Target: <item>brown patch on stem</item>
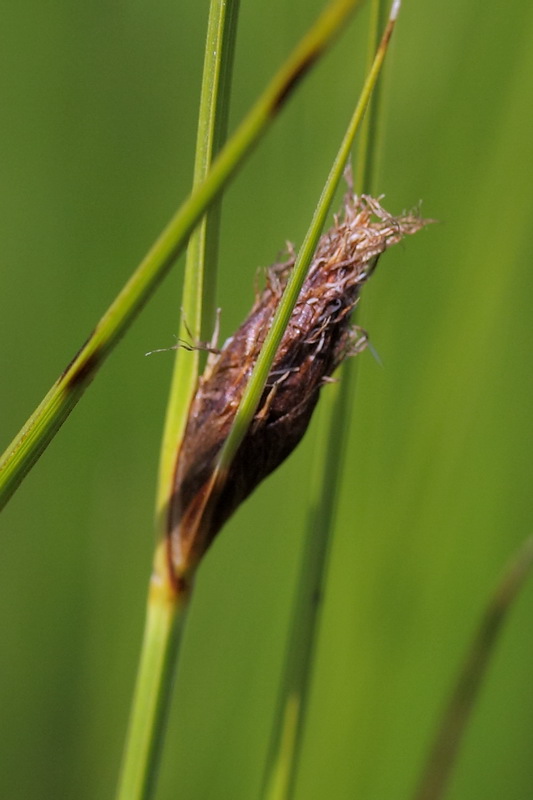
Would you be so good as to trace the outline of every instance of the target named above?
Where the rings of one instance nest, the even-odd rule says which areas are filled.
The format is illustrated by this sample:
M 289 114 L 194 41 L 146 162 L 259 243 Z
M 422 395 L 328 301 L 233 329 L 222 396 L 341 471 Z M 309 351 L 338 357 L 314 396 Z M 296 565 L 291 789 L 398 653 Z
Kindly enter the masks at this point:
M 92 338 L 96 330 L 93 330 L 69 362 L 62 372 L 59 379 L 60 380 L 65 377 L 68 372 L 72 366 L 79 357 L 83 350 L 85 349 Z
M 320 49 L 308 54 L 305 59 L 296 66 L 292 74 L 288 77 L 286 81 L 279 91 L 272 104 L 272 115 L 276 114 L 280 109 L 296 86 L 305 75 L 320 55 Z
M 86 383 L 91 380 L 99 365 L 100 361 L 100 352 L 97 350 L 86 357 L 77 367 L 73 373 L 69 376 L 65 387 L 69 390 L 77 389 L 82 383 Z M 69 370 L 76 359 L 74 359 L 70 366 L 65 371 L 62 376 L 63 378 L 67 375 Z

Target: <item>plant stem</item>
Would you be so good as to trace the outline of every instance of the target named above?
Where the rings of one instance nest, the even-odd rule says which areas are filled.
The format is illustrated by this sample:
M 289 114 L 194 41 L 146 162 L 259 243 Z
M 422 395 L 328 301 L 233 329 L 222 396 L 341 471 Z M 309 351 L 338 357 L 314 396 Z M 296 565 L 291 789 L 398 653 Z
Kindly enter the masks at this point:
M 235 47 L 239 0 L 211 0 L 205 52 L 194 169 L 193 188 L 201 184 L 208 174 L 213 159 L 221 148 L 226 136 L 229 111 L 230 89 Z M 193 342 L 211 339 L 215 323 L 215 299 L 220 217 L 220 200 L 212 204 L 191 236 L 188 243 L 181 310 L 180 339 L 192 338 Z M 198 349 L 189 352 L 177 348 L 172 381 L 168 403 L 161 451 L 156 506 L 156 519 L 159 538 L 166 536 L 167 509 L 172 490 L 176 458 L 185 427 L 190 403 L 196 387 L 200 365 L 200 353 Z
M 370 100 L 366 114 L 360 132 L 355 181 L 355 190 L 357 194 L 374 192 L 374 187 L 379 149 L 380 113 L 381 107 L 382 79 L 377 84 Z M 387 3 L 382 0 L 372 0 L 370 10 L 370 22 L 368 36 L 368 51 L 367 60 L 368 68 L 372 63 L 375 51 L 378 45 L 380 36 L 385 24 Z
M 336 0 L 321 15 L 274 78 L 218 156 L 206 178 L 194 191 L 172 218 L 139 266 L 96 326 L 93 332 L 0 458 L 0 509 L 4 506 L 53 438 L 81 397 L 98 370 L 138 314 L 181 251 L 188 237 L 208 207 L 219 194 L 276 116 L 299 81 L 331 42 L 361 0 Z
M 348 400 L 348 393 L 341 391 L 341 384 L 336 384 L 329 388 L 333 396 L 332 402 L 319 408 L 319 427 L 313 462 L 316 465 L 311 478 L 310 497 L 316 499 L 308 509 L 306 532 L 300 564 L 296 598 L 292 613 L 292 620 L 272 736 L 263 789 L 263 800 L 284 800 L 293 796 L 306 717 L 312 665 L 316 646 L 322 593 L 330 543 L 329 532 L 335 506 L 339 455 L 345 444 L 344 430 L 334 424 L 334 414 L 347 412 L 342 403 Z
M 378 49 L 342 143 L 324 187 L 311 223 L 296 260 L 294 267 L 266 338 L 242 398 L 231 429 L 220 454 L 217 464 L 217 473 L 223 475 L 227 470 L 250 424 L 261 397 L 273 360 L 295 306 L 334 196 L 340 182 L 356 134 L 364 116 L 365 111 L 381 69 L 396 19 L 391 16 L 381 43 Z
M 175 670 L 175 665 L 184 624 L 188 597 L 184 591 L 171 591 L 167 583 L 154 576 L 150 585 L 142 650 L 117 795 L 117 800 L 143 800 L 150 797 L 155 784 L 161 746 Z
M 345 422 L 351 402 L 353 372 L 343 371 L 343 381 L 331 388 L 320 409 L 319 433 L 313 463 L 317 465 L 312 477 L 310 493 L 311 501 L 289 638 L 276 713 L 274 721 L 264 777 L 262 796 L 265 800 L 290 800 L 294 794 L 307 708 L 313 658 L 318 635 L 320 600 L 323 594 L 331 535 L 346 441 Z M 377 79 L 398 10 L 393 7 L 389 22 L 376 55 L 372 59 L 368 81 L 373 76 L 372 89 Z M 366 147 L 364 158 L 370 158 L 370 148 Z M 365 106 L 369 99 L 367 94 Z
M 518 594 L 533 569 L 533 537 L 529 537 L 520 547 L 504 570 L 496 588 L 489 600 L 469 648 L 463 665 L 458 674 L 453 691 L 439 721 L 435 737 L 414 796 L 415 800 L 441 800 L 444 796 L 460 751 L 460 747 L 478 695 L 504 624 Z
M 154 557 L 153 573 L 149 589 L 148 608 L 136 690 L 133 698 L 130 725 L 125 747 L 124 762 L 117 800 L 143 800 L 151 795 L 155 782 L 178 655 L 186 605 L 190 592 L 174 578 L 167 542 L 167 510 L 173 487 L 174 468 L 191 398 L 197 382 L 199 365 L 198 351 L 188 352 L 178 349 L 169 399 L 162 445 L 156 506 L 157 542 Z M 193 185 L 194 189 L 206 179 L 214 155 L 219 151 L 226 135 L 231 78 L 238 11 L 238 0 L 211 0 L 206 42 Z M 211 206 L 190 238 L 187 254 L 182 304 L 182 329 L 179 336 L 191 335 L 196 341 L 200 339 L 203 321 L 210 313 L 213 304 L 220 209 L 218 202 Z

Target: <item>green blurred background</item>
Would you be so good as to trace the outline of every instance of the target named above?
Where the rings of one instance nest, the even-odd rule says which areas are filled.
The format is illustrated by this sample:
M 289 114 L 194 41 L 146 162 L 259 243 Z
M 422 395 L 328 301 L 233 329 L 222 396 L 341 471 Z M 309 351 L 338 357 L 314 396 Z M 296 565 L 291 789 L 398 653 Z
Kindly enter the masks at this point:
M 491 5 L 477 0 L 405 1 L 388 64 L 379 190 L 392 213 L 423 201 L 422 212 L 441 221 L 388 254 L 365 292 L 362 317 L 384 366 L 362 354 L 325 604 L 298 790 L 299 798 L 409 799 L 437 716 L 501 565 L 532 529 L 533 429 L 531 351 L 533 170 L 532 146 L 533 8 L 527 0 Z M 95 323 L 190 187 L 208 2 L 28 2 L 4 3 L 0 55 L 1 446 L 9 442 Z M 173 355 L 144 356 L 145 351 L 172 344 L 178 325 L 181 261 L 94 382 L 85 397 L 1 516 L 0 795 L 7 798 L 111 798 L 114 791 L 139 651 L 152 547 L 152 512 L 160 435 Z M 245 800 L 257 797 L 297 572 L 313 447 L 312 432 L 296 454 L 245 504 L 216 542 L 200 571 L 177 678 L 158 798 Z M 252 302 L 255 270 L 275 260 L 287 239 L 300 243 L 360 87 L 365 54 L 366 11 L 311 74 L 228 191 L 224 205 L 219 299 L 225 336 L 241 321 Z M 532 586 L 520 596 L 499 646 L 471 724 L 449 797 L 522 800 L 533 794 Z M 242 2 L 234 80 L 233 127 L 323 4 L 318 0 Z

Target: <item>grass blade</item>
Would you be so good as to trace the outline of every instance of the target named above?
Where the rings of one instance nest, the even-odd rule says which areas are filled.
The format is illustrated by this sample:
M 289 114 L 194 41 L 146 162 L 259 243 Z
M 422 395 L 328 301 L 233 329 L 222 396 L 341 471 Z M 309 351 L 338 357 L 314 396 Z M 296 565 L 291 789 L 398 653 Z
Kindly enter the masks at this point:
M 418 788 L 414 795 L 414 800 L 440 800 L 445 794 L 454 767 L 458 757 L 463 737 L 493 653 L 504 624 L 518 594 L 533 568 L 533 536 L 522 545 L 504 570 L 501 579 L 488 603 L 457 679 L 449 701 L 442 715 Z

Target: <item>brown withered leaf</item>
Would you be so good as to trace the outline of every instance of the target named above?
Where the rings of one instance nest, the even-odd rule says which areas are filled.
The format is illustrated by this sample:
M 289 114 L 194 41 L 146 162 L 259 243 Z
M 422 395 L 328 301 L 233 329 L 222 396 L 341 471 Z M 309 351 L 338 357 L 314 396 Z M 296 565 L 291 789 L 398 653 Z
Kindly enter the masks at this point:
M 254 488 L 290 454 L 304 434 L 318 399 L 320 389 L 344 358 L 362 349 L 361 332 L 351 326 L 350 319 L 362 286 L 371 274 L 381 253 L 407 235 L 415 233 L 427 223 L 415 213 L 394 217 L 384 210 L 378 201 L 368 196 L 357 197 L 350 194 L 345 199 L 343 215 L 321 239 L 276 356 L 256 414 L 225 479 L 215 496 L 207 498 L 216 459 L 230 430 L 239 404 L 294 263 L 294 257 L 269 269 L 265 288 L 256 301 L 247 319 L 216 355 L 211 354 L 192 402 L 184 437 L 177 461 L 173 496 L 170 504 L 169 523 L 171 558 L 177 575 L 182 575 L 199 560 L 222 525 Z

